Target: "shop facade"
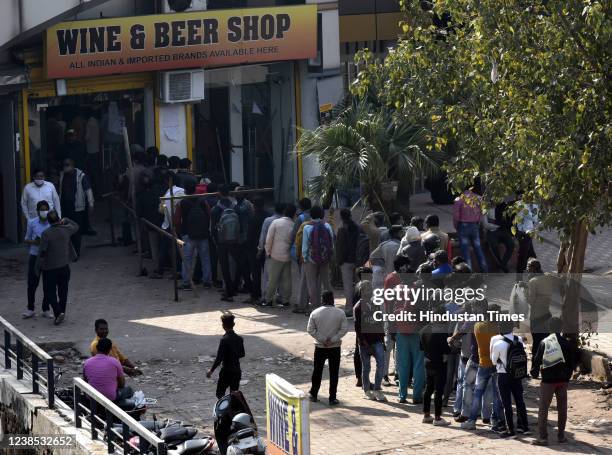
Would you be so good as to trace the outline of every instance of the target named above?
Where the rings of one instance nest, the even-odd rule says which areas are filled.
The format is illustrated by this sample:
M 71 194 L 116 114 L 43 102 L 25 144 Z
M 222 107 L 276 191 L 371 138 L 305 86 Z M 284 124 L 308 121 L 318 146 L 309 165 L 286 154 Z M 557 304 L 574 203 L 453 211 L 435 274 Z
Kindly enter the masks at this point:
M 59 22 L 45 29 L 39 44 L 20 52 L 28 74 L 28 84 L 5 96 L 0 112 L 3 123 L 8 111 L 12 111 L 13 145 L 17 150 L 14 181 L 3 185 L 16 188 L 15 195 L 4 192 L 2 200 L 15 200 L 22 186 L 30 180 L 33 168 L 44 168 L 49 180 L 57 181 L 59 165 L 67 147 L 65 132 L 72 129 L 83 149 L 82 166 L 90 173 L 98 196 L 111 190 L 115 176 L 125 168 L 127 157 L 124 149 L 123 126 L 127 129 L 132 151 L 155 146 L 165 155 L 191 158 L 195 172 L 217 181 L 235 182 L 257 188 L 274 188 L 276 198 L 292 201 L 301 195 L 309 174 L 316 175 L 317 170 L 308 166 L 294 150 L 300 127 L 317 127 L 319 118 L 319 81 L 328 80 L 337 100 L 342 96 L 342 81 L 339 69 L 337 7 L 334 2 L 311 4 L 199 11 Z M 19 206 L 2 206 L 4 236 L 16 241 L 20 227 L 13 222 Z M 322 36 L 322 20 L 335 18 L 335 45 Z M 338 52 L 327 52 L 323 65 L 322 42 Z

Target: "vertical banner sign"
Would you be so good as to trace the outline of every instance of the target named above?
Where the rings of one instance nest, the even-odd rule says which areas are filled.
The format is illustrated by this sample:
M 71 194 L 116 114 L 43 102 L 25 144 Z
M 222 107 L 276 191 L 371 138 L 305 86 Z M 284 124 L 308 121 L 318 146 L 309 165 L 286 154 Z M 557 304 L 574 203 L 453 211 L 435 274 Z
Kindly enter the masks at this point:
M 55 79 L 187 68 L 196 68 L 315 58 L 317 51 L 317 5 L 309 5 L 205 11 L 81 21 L 63 22 L 47 29 L 45 60 L 47 78 Z
M 268 449 L 269 455 L 310 455 L 309 422 L 309 402 L 306 394 L 275 374 L 266 374 L 266 414 Z

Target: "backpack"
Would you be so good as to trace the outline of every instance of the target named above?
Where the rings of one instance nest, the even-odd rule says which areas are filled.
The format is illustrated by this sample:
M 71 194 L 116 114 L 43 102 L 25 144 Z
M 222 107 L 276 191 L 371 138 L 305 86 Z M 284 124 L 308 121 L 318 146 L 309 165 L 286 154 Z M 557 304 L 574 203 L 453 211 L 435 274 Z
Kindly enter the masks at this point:
M 309 239 L 309 243 L 310 259 L 316 264 L 323 264 L 327 263 L 331 260 L 333 252 L 333 240 L 331 234 L 323 221 L 313 223 Z
M 234 209 L 226 208 L 223 212 L 217 226 L 217 239 L 220 244 L 234 244 L 239 242 L 240 236 L 240 221 L 238 215 Z
M 515 335 L 513 340 L 503 337 L 504 341 L 509 344 L 507 355 L 507 361 L 505 367 L 507 373 L 511 378 L 519 380 L 527 377 L 527 356 L 523 344 L 518 341 L 518 337 Z
M 191 239 L 197 240 L 206 239 L 209 237 L 210 223 L 210 219 L 207 206 L 205 202 L 201 200 L 197 200 L 192 203 L 186 219 L 185 218 L 183 231 Z M 183 201 L 183 204 L 187 201 Z
M 299 264 L 303 263 L 302 249 L 303 237 L 303 230 L 305 226 L 313 224 L 313 221 L 307 221 L 302 223 L 301 223 L 296 234 L 294 242 L 291 249 L 292 258 L 296 260 Z

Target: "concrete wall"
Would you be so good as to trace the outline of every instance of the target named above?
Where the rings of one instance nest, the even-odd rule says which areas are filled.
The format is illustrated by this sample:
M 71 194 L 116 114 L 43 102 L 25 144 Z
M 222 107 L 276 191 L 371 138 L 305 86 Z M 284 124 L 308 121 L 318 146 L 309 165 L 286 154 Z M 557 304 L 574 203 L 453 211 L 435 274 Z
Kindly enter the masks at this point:
M 75 429 L 70 420 L 60 415 L 57 411 L 47 408 L 47 402 L 39 395 L 30 394 L 31 389 L 22 381 L 18 381 L 5 370 L 0 370 L 0 435 L 11 434 L 56 435 L 60 436 L 69 435 L 76 435 L 76 445 L 69 449 L 55 449 L 51 451 L 39 449 L 32 452 L 37 453 L 52 453 L 56 455 L 102 455 L 107 453 L 105 444 L 99 441 L 91 441 L 84 431 Z M 3 449 L 2 454 L 22 453 L 24 452 L 12 452 Z

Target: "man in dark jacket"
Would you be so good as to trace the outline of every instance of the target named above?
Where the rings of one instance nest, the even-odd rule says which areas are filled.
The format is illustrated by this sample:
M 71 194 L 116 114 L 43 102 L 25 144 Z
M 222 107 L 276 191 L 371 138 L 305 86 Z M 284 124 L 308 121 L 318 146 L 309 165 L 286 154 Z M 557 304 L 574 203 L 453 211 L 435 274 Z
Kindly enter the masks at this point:
M 357 247 L 360 232 L 358 225 L 352 220 L 350 208 L 343 208 L 340 213 L 342 224 L 338 231 L 336 242 L 336 255 L 337 263 L 340 267 L 344 293 L 346 301 L 344 311 L 347 316 L 352 316 L 354 285 L 354 277 Z
M 552 317 L 549 321 L 549 335 L 540 342 L 532 362 L 531 375 L 535 378 L 539 377 L 540 370 L 542 375 L 540 389 L 538 420 L 539 437 L 532 443 L 536 445 L 548 445 L 547 427 L 548 413 L 553 395 L 556 395 L 558 418 L 558 442 L 563 443 L 568 442 L 564 432 L 567 418 L 567 392 L 568 384 L 575 366 L 575 357 L 573 348 L 570 342 L 561 336 L 562 322 L 558 317 Z
M 258 249 L 259 241 L 262 228 L 265 219 L 271 215 L 264 208 L 264 200 L 260 197 L 256 197 L 252 199 L 253 208 L 253 212 L 247 228 L 246 253 L 249 271 L 251 278 L 251 289 L 250 296 L 244 303 L 258 303 L 262 296 L 261 281 L 262 271 L 265 259 L 265 255 L 258 255 Z
M 199 255 L 201 267 L 203 287 L 207 289 L 211 288 L 211 277 L 209 243 L 210 231 L 210 210 L 204 198 L 183 198 L 177 206 L 175 213 L 175 226 L 178 234 L 184 242 L 183 251 L 182 282 L 181 289 L 186 290 L 192 290 L 191 286 L 194 263 L 194 255 Z M 195 195 L 196 184 L 193 181 L 185 180 L 185 191 L 186 195 Z
M 41 237 L 36 269 L 42 272 L 44 296 L 45 303 L 52 307 L 55 319 L 54 324 L 58 325 L 64 320 L 66 308 L 70 275 L 69 263 L 76 259 L 76 253 L 71 243 L 71 236 L 79 230 L 78 224 L 67 218 L 60 219 L 56 211 L 52 209 L 46 217 L 51 226 L 42 233 Z

